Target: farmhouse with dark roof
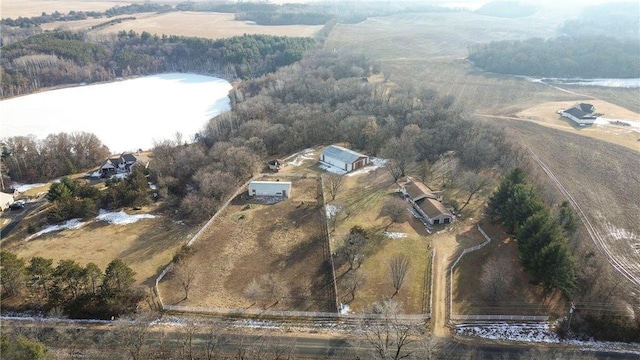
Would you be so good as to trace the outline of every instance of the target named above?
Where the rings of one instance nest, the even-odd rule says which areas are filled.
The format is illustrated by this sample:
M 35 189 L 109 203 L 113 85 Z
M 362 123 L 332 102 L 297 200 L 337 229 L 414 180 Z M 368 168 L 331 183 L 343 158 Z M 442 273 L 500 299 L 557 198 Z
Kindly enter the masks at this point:
M 561 110 L 559 112 L 561 116 L 567 118 L 571 120 L 580 126 L 591 125 L 594 123 L 598 116 L 595 112 L 595 108 L 593 105 L 586 103 L 579 103 L 567 109 Z

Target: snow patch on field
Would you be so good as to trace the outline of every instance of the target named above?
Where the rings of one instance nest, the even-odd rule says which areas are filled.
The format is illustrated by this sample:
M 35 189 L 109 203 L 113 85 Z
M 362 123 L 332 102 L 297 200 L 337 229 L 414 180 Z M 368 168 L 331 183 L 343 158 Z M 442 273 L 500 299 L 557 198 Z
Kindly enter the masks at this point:
M 310 154 L 313 154 L 314 150 L 309 148 L 297 153 L 292 155 L 283 160 L 286 161 L 288 165 L 297 166 L 301 166 L 304 161 L 307 160 L 315 160 L 315 158 Z M 293 160 L 289 161 L 289 160 L 293 158 Z
M 44 183 L 26 184 L 13 183 L 12 186 L 17 192 L 22 193 L 34 188 L 41 187 L 46 185 L 48 185 Z
M 408 236 L 406 233 L 394 232 L 386 232 L 386 231 L 382 234 L 386 237 L 396 239 L 400 238 L 404 238 Z
M 151 219 L 157 216 L 150 214 L 139 214 L 131 215 L 127 214 L 123 211 L 115 212 L 108 212 L 101 209 L 98 216 L 96 218 L 97 221 L 105 221 L 115 225 L 125 225 L 134 223 L 142 219 Z
M 71 219 L 61 224 L 53 225 L 48 226 L 34 234 L 28 237 L 27 237 L 26 241 L 41 236 L 41 235 L 66 229 L 74 229 L 79 228 L 86 224 L 85 222 L 81 222 L 80 219 Z
M 559 337 L 552 331 L 547 323 L 514 324 L 508 323 L 494 323 L 490 324 L 462 324 L 456 326 L 456 333 L 460 335 L 469 336 L 474 336 L 482 338 L 497 340 L 501 339 L 505 340 L 529 342 L 536 342 L 555 343 L 560 342 Z
M 330 219 L 336 216 L 340 211 L 340 207 L 334 205 L 328 204 L 326 204 L 325 207 L 326 216 L 329 220 Z
M 622 228 L 619 228 L 608 222 L 605 222 L 604 226 L 609 236 L 616 240 L 640 240 L 640 236 L 634 233 L 634 231 L 630 231 Z
M 640 130 L 640 121 L 637 121 L 625 119 L 621 119 L 601 117 L 598 117 L 593 123 L 597 125 L 612 126 L 620 126 L 620 124 L 616 125 L 616 123 L 623 123 L 628 125 L 623 127 L 633 130 Z
M 351 310 L 350 311 L 350 306 L 347 304 L 342 304 L 341 302 L 340 307 L 340 314 L 343 315 L 349 314 Z

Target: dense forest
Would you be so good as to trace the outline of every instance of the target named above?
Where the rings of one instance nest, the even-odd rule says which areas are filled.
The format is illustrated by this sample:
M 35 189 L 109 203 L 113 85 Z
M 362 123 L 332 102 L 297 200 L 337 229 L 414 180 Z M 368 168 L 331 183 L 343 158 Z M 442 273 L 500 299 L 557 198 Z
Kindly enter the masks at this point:
M 38 26 L 42 24 L 60 21 L 73 21 L 84 20 L 88 18 L 94 18 L 111 17 L 120 15 L 141 13 L 146 12 L 155 12 L 159 13 L 171 11 L 173 10 L 172 6 L 165 4 L 142 3 L 140 4 L 132 4 L 124 6 L 118 6 L 108 9 L 104 12 L 90 11 L 71 11 L 66 15 L 56 11 L 50 14 L 44 12 L 39 16 L 26 18 L 20 17 L 16 19 L 4 18 L 0 21 L 0 24 L 15 27 L 29 27 Z
M 558 30 L 560 37 L 547 39 L 535 38 L 523 40 L 500 41 L 470 46 L 468 59 L 481 69 L 495 73 L 541 77 L 574 78 L 640 78 L 640 63 L 637 58 L 640 53 L 640 5 L 631 2 L 603 4 L 587 7 L 574 19 L 568 19 Z M 482 9 L 524 9 L 531 6 L 527 5 L 521 8 L 512 4 L 507 6 L 500 2 L 486 4 Z
M 116 35 L 96 40 L 84 33 L 56 32 L 38 34 L 4 47 L 0 59 L 2 83 L 2 97 L 13 96 L 32 92 L 40 88 L 68 84 L 100 82 L 128 76 L 155 74 L 165 72 L 190 72 L 216 75 L 230 79 L 255 77 L 274 71 L 278 67 L 285 66 L 301 59 L 304 52 L 314 46 L 315 42 L 312 38 L 297 38 L 260 35 L 248 35 L 216 40 L 175 36 L 158 36 L 145 32 L 141 33 L 122 31 Z
M 468 58 L 477 66 L 484 70 L 496 73 L 541 77 L 580 78 L 640 78 L 640 63 L 637 58 L 640 51 L 640 40 L 622 40 L 603 36 L 578 38 L 562 37 L 550 39 L 533 38 L 526 40 L 509 40 L 471 46 Z

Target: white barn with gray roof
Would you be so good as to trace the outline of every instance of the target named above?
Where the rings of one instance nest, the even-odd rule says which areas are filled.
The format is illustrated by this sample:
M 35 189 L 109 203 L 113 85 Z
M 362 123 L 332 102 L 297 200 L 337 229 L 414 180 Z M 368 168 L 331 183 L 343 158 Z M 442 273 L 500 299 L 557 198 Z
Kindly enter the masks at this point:
M 280 197 L 287 198 L 291 196 L 292 182 L 275 181 L 250 181 L 248 188 L 248 196 L 267 196 Z
M 348 172 L 361 168 L 369 163 L 369 157 L 349 149 L 340 146 L 332 145 L 323 150 L 319 160 L 324 163 Z

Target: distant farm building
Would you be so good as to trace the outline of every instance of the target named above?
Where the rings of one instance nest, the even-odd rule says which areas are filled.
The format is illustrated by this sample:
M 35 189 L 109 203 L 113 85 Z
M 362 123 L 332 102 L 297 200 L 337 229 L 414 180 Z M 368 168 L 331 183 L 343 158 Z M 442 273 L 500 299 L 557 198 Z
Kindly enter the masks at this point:
M 349 149 L 339 146 L 331 145 L 323 151 L 320 157 L 321 162 L 345 171 L 346 173 L 363 167 L 369 163 L 369 157 Z
M 276 159 L 269 161 L 268 164 L 269 169 L 275 172 L 277 172 L 286 166 L 286 165 L 282 160 L 278 159 Z
M 405 195 L 405 199 L 411 203 L 416 213 L 421 217 L 423 221 L 431 225 L 446 224 L 453 222 L 454 218 L 453 214 L 441 203 L 442 199 L 441 193 L 433 191 L 425 184 L 408 177 L 406 181 L 400 184 L 400 190 Z
M 261 196 L 280 197 L 287 198 L 291 196 L 292 182 L 270 181 L 252 181 L 249 183 L 248 192 L 249 196 Z
M 560 110 L 559 112 L 561 116 L 571 120 L 580 126 L 591 125 L 594 123 L 598 116 L 595 112 L 595 108 L 593 105 L 585 103 L 579 103 L 567 109 Z

